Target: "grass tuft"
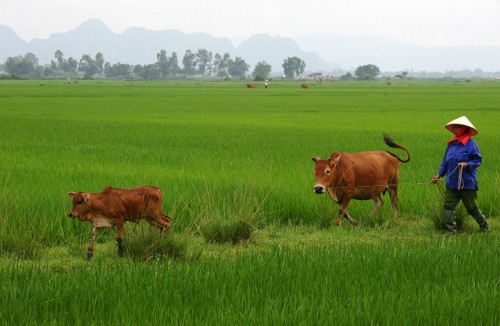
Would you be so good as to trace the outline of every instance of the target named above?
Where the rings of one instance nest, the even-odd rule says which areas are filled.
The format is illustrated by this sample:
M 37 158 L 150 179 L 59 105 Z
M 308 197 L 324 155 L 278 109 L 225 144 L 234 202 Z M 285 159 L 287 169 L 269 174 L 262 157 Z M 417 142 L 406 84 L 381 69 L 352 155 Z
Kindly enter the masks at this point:
M 208 242 L 221 243 L 229 243 L 236 244 L 249 239 L 256 228 L 247 221 L 242 219 L 220 218 L 216 219 L 212 219 L 200 227 L 200 232 Z
M 194 208 L 198 213 L 196 232 L 202 235 L 208 242 L 236 244 L 249 239 L 254 231 L 265 224 L 265 219 L 263 207 L 267 199 L 267 195 L 262 196 L 255 190 L 253 186 L 236 186 L 231 196 L 218 196 L 207 187 L 203 192 L 203 197 L 199 196 L 198 203 Z
M 149 261 L 154 260 L 167 258 L 176 259 L 183 259 L 186 255 L 188 246 L 187 242 L 176 236 L 172 232 L 168 233 L 163 233 L 143 222 L 142 224 L 134 228 L 129 227 L 129 229 L 124 239 L 125 255 L 135 260 Z

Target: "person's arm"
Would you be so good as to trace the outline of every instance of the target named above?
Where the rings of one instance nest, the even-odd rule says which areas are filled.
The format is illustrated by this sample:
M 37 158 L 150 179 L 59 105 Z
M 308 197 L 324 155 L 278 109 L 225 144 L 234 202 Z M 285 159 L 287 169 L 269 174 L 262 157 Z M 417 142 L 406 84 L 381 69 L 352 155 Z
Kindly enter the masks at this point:
M 445 152 L 444 157 L 436 175 L 432 178 L 431 182 L 432 184 L 436 184 L 440 178 L 445 176 L 446 174 L 447 168 L 448 162 L 447 164 L 446 158 L 448 150 L 448 147 Z
M 475 142 L 471 142 L 470 147 L 469 161 L 468 162 L 464 162 L 458 163 L 463 165 L 464 167 L 467 166 L 471 169 L 475 169 L 481 165 L 482 163 L 482 157 L 479 151 L 479 149 L 476 143 Z

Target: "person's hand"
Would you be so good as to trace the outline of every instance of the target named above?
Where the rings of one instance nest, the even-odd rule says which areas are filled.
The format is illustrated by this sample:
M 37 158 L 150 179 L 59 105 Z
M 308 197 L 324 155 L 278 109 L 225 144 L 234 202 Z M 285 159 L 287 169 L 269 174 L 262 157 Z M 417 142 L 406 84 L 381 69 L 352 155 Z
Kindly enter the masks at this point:
M 459 162 L 458 165 L 459 166 L 463 168 L 463 167 L 467 167 L 468 165 L 468 163 L 466 162 Z
M 431 182 L 432 184 L 436 184 L 440 178 L 440 175 L 436 175 L 432 178 Z

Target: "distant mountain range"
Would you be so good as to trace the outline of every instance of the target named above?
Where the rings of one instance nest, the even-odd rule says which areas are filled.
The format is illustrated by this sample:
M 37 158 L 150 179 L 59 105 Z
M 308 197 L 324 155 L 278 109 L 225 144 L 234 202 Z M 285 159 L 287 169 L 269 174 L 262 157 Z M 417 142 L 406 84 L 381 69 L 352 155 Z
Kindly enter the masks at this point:
M 439 71 L 443 72 L 448 71 L 472 70 L 479 69 L 492 72 L 500 72 L 500 46 L 485 47 L 475 46 L 431 47 L 422 46 L 378 36 L 342 36 L 327 34 L 314 34 L 301 37 L 295 39 L 303 49 L 314 49 L 326 62 L 337 62 L 345 69 L 354 69 L 360 65 L 372 63 L 378 65 L 382 71 Z
M 109 63 L 148 64 L 156 62 L 156 54 L 164 48 L 169 56 L 173 51 L 177 53 L 180 65 L 186 49 L 195 52 L 200 48 L 220 54 L 229 53 L 232 58 L 240 57 L 249 63 L 251 72 L 258 61 L 265 61 L 271 64 L 273 72 L 281 72 L 284 59 L 295 55 L 306 62 L 306 71 L 327 73 L 340 70 L 352 70 L 361 65 L 375 64 L 383 71 L 430 71 L 471 70 L 478 69 L 495 72 L 500 71 L 500 46 L 488 47 L 467 46 L 447 47 L 426 47 L 385 38 L 373 36 L 341 36 L 329 34 L 313 34 L 294 38 L 274 37 L 264 34 L 255 35 L 242 42 L 239 46 L 235 46 L 229 38 L 215 37 L 206 33 L 187 34 L 177 30 L 154 31 L 137 27 L 130 28 L 119 34 L 112 32 L 103 22 L 94 19 L 86 22 L 69 32 L 52 34 L 48 39 L 37 39 L 27 42 L 19 38 L 11 28 L 0 24 L 0 63 L 4 62 L 8 57 L 22 55 L 31 52 L 37 56 L 40 64 L 50 63 L 56 51 L 61 50 L 66 58 L 72 57 L 79 61 L 84 53 L 94 57 L 97 52 L 101 52 Z

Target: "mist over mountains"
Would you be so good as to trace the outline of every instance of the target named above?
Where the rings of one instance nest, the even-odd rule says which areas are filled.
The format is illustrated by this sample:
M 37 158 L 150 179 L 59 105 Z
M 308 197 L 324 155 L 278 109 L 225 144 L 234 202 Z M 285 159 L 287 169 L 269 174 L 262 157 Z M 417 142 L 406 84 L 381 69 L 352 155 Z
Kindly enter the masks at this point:
M 250 37 L 237 46 L 228 38 L 216 37 L 203 32 L 188 34 L 173 29 L 158 31 L 137 27 L 130 28 L 122 33 L 113 33 L 102 21 L 93 19 L 86 22 L 69 32 L 52 34 L 48 39 L 37 39 L 27 42 L 19 38 L 11 28 L 0 24 L 0 64 L 9 57 L 21 55 L 31 52 L 37 56 L 40 64 L 50 63 L 56 51 L 61 50 L 66 58 L 72 57 L 77 60 L 81 60 L 82 55 L 87 54 L 93 57 L 98 52 L 102 53 L 106 61 L 111 63 L 148 64 L 156 62 L 156 54 L 163 49 L 169 54 L 176 51 L 180 64 L 186 50 L 196 51 L 202 49 L 221 54 L 229 53 L 232 58 L 241 57 L 250 65 L 250 73 L 257 62 L 265 61 L 271 64 L 273 72 L 281 72 L 284 59 L 295 55 L 306 62 L 306 72 L 319 72 L 328 73 L 341 70 L 353 70 L 360 65 L 375 64 L 383 71 L 434 71 L 467 70 L 500 71 L 500 46 L 487 47 L 469 46 L 445 47 L 426 47 L 376 36 L 343 36 L 328 34 L 311 34 L 293 38 L 275 37 L 265 34 L 259 34 Z

